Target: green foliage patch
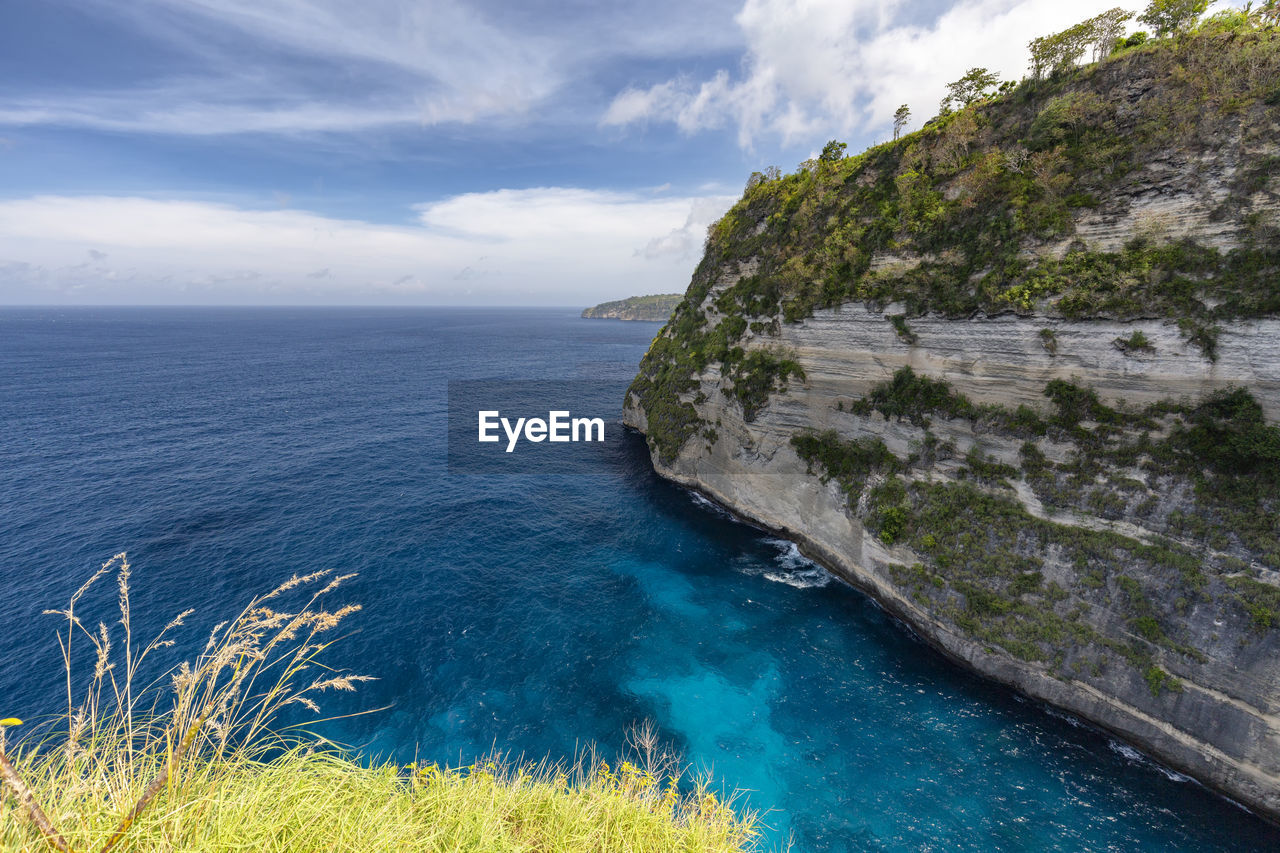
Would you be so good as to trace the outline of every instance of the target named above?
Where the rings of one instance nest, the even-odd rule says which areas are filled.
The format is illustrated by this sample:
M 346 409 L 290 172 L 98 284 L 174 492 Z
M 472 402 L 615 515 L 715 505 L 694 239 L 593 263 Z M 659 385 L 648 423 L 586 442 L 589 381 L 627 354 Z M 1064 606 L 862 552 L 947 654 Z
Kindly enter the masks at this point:
M 1248 614 L 1255 628 L 1262 631 L 1280 626 L 1280 588 L 1246 577 L 1232 577 L 1227 580 L 1228 585 L 1236 592 L 1236 600 Z
M 878 438 L 866 438 L 850 441 L 840 439 L 834 430 L 817 433 L 806 431 L 792 435 L 791 443 L 800 458 L 805 461 L 810 472 L 820 475 L 824 481 L 833 480 L 840 484 L 849 497 L 851 507 L 855 505 L 869 477 L 876 473 L 895 474 L 901 467 L 900 461 Z
M 1156 647 L 1199 661 L 1204 656 L 1179 636 L 1180 618 L 1196 600 L 1236 601 L 1260 631 L 1280 626 L 1280 589 L 1249 578 L 1217 575 L 1235 564 L 1223 557 L 1214 572 L 1196 548 L 1170 541 L 1147 543 L 1111 532 L 1038 519 L 997 490 L 1022 476 L 1036 492 L 1100 517 L 1120 518 L 1149 491 L 1144 481 L 1108 472 L 1139 463 L 1153 482 L 1192 482 L 1199 517 L 1210 519 L 1253 553 L 1280 553 L 1280 428 L 1267 425 L 1255 400 L 1241 388 L 1219 392 L 1195 405 L 1167 402 L 1136 410 L 1109 407 L 1090 389 L 1055 379 L 1045 387 L 1055 412 L 1036 421 L 1036 430 L 1057 442 L 1073 442 L 1078 450 L 1070 463 L 1051 463 L 1034 439 L 1023 442 L 1020 468 L 988 459 L 976 447 L 966 456 L 958 483 L 903 479 L 915 465 L 933 466 L 939 442 L 926 430 L 931 417 L 968 418 L 1000 433 L 1027 435 L 1026 425 L 1015 411 L 974 404 L 947 384 L 904 368 L 848 407 L 855 413 L 904 419 L 925 430 L 920 451 L 904 463 L 874 437 L 845 442 L 835 432 L 795 434 L 791 443 L 813 472 L 840 483 L 868 530 L 887 544 L 906 543 L 927 561 L 903 576 L 914 597 L 988 644 L 1030 661 L 1091 660 L 1094 669 L 1103 651 L 1112 652 L 1145 674 L 1153 671 Z M 1051 552 L 1075 567 L 1074 596 L 1127 614 L 1130 641 L 1102 636 L 1067 613 L 1067 591 L 1043 582 L 1042 559 Z M 1165 674 L 1153 692 L 1178 690 L 1178 680 Z M 1106 485 L 1093 485 L 1106 472 Z

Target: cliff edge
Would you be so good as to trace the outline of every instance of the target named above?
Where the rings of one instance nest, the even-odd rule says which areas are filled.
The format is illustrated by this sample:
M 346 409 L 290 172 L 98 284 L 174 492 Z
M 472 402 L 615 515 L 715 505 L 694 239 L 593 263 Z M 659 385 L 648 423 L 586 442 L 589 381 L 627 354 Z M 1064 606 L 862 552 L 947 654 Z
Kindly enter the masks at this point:
M 647 435 L 656 470 L 795 540 L 833 571 L 871 594 L 944 653 L 986 676 L 1087 719 L 1274 820 L 1280 814 L 1280 142 L 1280 32 L 1203 32 L 1120 51 L 1102 62 L 1021 84 L 929 123 L 923 130 L 849 158 L 834 146 L 790 176 L 754 174 L 742 198 L 716 226 L 686 294 L 644 359 L 625 400 L 624 421 Z

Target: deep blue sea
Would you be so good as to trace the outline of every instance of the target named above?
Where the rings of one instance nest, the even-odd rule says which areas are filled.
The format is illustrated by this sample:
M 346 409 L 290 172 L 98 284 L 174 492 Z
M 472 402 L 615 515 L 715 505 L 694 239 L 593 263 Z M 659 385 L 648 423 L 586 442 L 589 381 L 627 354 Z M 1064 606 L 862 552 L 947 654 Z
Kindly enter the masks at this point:
M 61 688 L 54 619 L 40 612 L 59 605 L 103 560 L 126 549 L 134 566 L 134 608 L 154 629 L 187 605 L 199 610 L 173 652 L 189 654 L 213 624 L 289 575 L 321 568 L 360 573 L 346 592 L 364 606 L 327 660 L 379 677 L 354 696 L 328 699 L 325 713 L 390 706 L 321 730 L 376 757 L 463 764 L 493 751 L 566 759 L 590 742 L 608 756 L 621 750 L 630 725 L 650 718 L 670 745 L 769 814 L 775 844 L 793 836 L 798 851 L 911 850 L 1278 850 L 1280 831 L 1099 733 L 967 674 L 945 661 L 863 596 L 804 561 L 789 544 L 743 524 L 653 475 L 640 437 L 614 439 L 587 472 L 510 476 L 450 471 L 445 460 L 446 385 L 451 379 L 584 380 L 580 400 L 547 400 L 547 406 L 618 417 L 623 391 L 658 324 L 581 320 L 570 310 L 307 309 L 4 309 L 0 319 L 0 717 L 56 711 Z M 81 604 L 110 618 L 113 592 L 108 584 Z

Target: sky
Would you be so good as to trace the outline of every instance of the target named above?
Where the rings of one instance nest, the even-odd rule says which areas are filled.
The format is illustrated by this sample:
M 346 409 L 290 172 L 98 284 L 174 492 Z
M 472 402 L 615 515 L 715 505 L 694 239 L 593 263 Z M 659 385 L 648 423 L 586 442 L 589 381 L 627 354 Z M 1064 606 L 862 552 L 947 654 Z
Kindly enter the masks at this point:
M 1116 5 L 1116 0 L 885 0 L 659 0 L 620 2 L 577 0 L 19 0 L 0 4 L 0 304 L 353 305 L 585 305 L 635 294 L 683 291 L 701 254 L 707 227 L 735 201 L 751 172 L 773 165 L 790 172 L 832 138 L 847 142 L 851 153 L 891 137 L 893 110 L 910 104 L 912 129 L 934 115 L 947 83 L 978 64 L 1015 80 L 1027 74 L 1027 42 Z

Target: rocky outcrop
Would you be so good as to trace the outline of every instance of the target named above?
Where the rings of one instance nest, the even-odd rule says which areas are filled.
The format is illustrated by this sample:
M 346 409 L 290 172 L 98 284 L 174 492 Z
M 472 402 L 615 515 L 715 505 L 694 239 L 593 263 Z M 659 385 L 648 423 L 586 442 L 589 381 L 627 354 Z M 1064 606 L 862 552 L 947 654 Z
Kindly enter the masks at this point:
M 649 350 L 625 401 L 624 422 L 647 435 L 657 471 L 796 541 L 809 555 L 880 601 L 946 655 L 975 671 L 1097 724 L 1264 815 L 1280 820 L 1280 236 L 1279 122 L 1266 81 L 1280 71 L 1280 37 L 1264 34 L 1234 40 L 1195 38 L 1112 60 L 1055 83 L 1033 82 L 858 157 L 824 161 L 785 178 L 754 177 L 739 204 L 715 227 L 687 295 Z
M 663 322 L 668 319 L 672 311 L 682 298 L 682 294 L 663 294 L 657 295 L 630 297 L 626 299 L 608 302 L 585 309 L 580 316 L 589 319 L 613 319 L 631 321 Z

